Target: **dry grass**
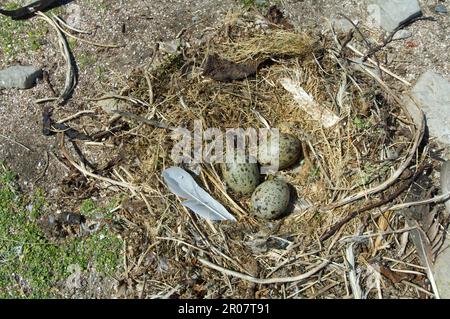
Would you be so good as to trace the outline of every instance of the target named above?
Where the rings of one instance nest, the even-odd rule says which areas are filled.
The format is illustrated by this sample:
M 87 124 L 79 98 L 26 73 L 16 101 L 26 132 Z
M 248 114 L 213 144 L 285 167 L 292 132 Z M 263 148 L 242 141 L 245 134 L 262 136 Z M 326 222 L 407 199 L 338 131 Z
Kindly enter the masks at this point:
M 389 84 L 377 82 L 372 76 L 352 69 L 338 53 L 332 32 L 319 41 L 316 36 L 297 33 L 276 28 L 258 29 L 250 24 L 240 25 L 234 16 L 225 27 L 217 29 L 203 45 L 187 47 L 178 55 L 157 57 L 151 67 L 138 70 L 129 78 L 121 94 L 129 99 L 129 112 L 176 127 L 193 128 L 194 120 L 200 120 L 204 128 L 213 127 L 223 129 L 231 127 L 252 128 L 263 127 L 265 123 L 297 136 L 303 141 L 305 159 L 297 168 L 279 173 L 295 188 L 296 198 L 290 215 L 283 219 L 270 222 L 256 219 L 249 215 L 249 199 L 237 196 L 226 189 L 217 167 L 202 165 L 197 181 L 239 219 L 237 223 L 213 223 L 200 219 L 181 205 L 179 199 L 168 191 L 161 178 L 161 171 L 173 165 L 170 155 L 174 143 L 170 130 L 147 125 L 135 119 L 122 119 L 130 122 L 130 130 L 113 137 L 127 160 L 111 174 L 116 186 L 129 185 L 114 191 L 129 190 L 129 196 L 122 204 L 121 215 L 125 222 L 127 244 L 126 273 L 122 281 L 120 296 L 136 297 L 237 298 L 348 298 L 353 296 L 384 297 L 425 297 L 430 295 L 423 269 L 419 266 L 412 246 L 404 242 L 404 233 L 408 231 L 401 216 L 390 211 L 374 209 L 352 220 L 325 242 L 318 240 L 332 225 L 351 212 L 392 192 L 388 187 L 374 191 L 370 191 L 396 174 L 404 164 L 409 167 L 409 155 L 416 154 L 412 168 L 424 161 L 427 153 L 421 157 L 416 152 L 417 138 L 421 136 L 421 123 L 414 124 L 396 96 L 388 90 Z M 254 78 L 230 83 L 219 83 L 201 76 L 201 64 L 212 51 L 235 62 L 271 58 L 274 62 L 262 68 Z M 302 111 L 278 81 L 286 76 L 292 78 L 322 106 L 338 114 L 341 120 L 335 127 L 326 130 Z M 393 284 L 380 274 L 386 262 L 400 274 L 411 271 L 417 277 Z M 335 203 L 362 192 L 368 195 L 331 209 Z M 351 263 L 357 263 L 356 273 L 349 268 Z

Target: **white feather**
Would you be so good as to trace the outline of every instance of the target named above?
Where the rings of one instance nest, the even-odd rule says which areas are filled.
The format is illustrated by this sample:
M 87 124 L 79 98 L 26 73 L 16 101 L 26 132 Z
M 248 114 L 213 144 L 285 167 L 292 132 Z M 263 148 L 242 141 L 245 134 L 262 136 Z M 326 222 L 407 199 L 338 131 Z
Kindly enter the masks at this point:
M 222 221 L 223 220 L 227 220 L 236 221 L 235 217 L 228 212 L 223 205 L 222 205 L 197 184 L 191 175 L 183 169 L 179 167 L 172 167 L 163 171 L 162 175 L 168 188 L 176 195 L 187 200 L 181 203 L 190 209 L 195 213 L 205 219 Z

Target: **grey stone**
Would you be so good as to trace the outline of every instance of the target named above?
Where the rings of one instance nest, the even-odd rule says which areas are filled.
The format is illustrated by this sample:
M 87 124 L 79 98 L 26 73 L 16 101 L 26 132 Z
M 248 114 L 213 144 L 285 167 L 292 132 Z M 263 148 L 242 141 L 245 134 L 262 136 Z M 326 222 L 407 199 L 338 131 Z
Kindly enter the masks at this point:
M 180 39 L 179 38 L 164 42 L 159 42 L 159 49 L 164 52 L 170 54 L 174 54 L 178 53 L 182 44 Z
M 447 14 L 448 12 L 447 8 L 444 5 L 440 4 L 436 6 L 435 10 L 438 14 L 439 13 Z
M 443 250 L 437 256 L 435 262 L 433 266 L 433 273 L 437 288 L 439 292 L 440 298 L 445 299 L 450 299 L 450 239 L 450 235 L 447 233 L 443 246 Z
M 97 101 L 97 106 L 101 108 L 105 113 L 113 114 L 117 111 L 124 111 L 125 109 L 124 104 L 116 98 L 108 98 Z M 108 94 L 114 95 L 114 93 L 110 93 Z
M 450 192 L 450 161 L 445 161 L 441 168 L 440 177 L 441 192 L 444 194 Z M 446 216 L 450 216 L 450 200 L 449 200 L 445 202 L 446 210 Z
M 371 0 L 368 6 L 369 18 L 373 24 L 375 24 L 380 27 L 389 32 L 395 29 L 402 21 L 415 14 L 421 12 L 421 9 L 417 0 Z
M 267 0 L 256 0 L 255 2 L 257 6 L 265 6 L 269 4 L 269 1 Z
M 396 40 L 401 40 L 409 38 L 412 36 L 412 32 L 408 30 L 400 30 L 394 35 L 393 39 Z
M 422 74 L 412 90 L 412 94 L 425 114 L 428 128 L 431 136 L 436 137 L 441 142 L 450 145 L 450 82 L 445 79 L 440 75 L 432 71 L 428 71 Z
M 81 17 L 82 9 L 80 5 L 73 3 L 69 3 L 66 7 L 66 12 L 67 16 L 66 21 L 70 26 L 77 28 L 82 28 L 82 19 Z
M 352 29 L 354 28 L 351 22 L 346 19 L 333 19 L 332 22 L 332 24 L 336 30 L 336 31 L 341 32 L 347 33 L 348 32 Z M 356 20 L 353 21 L 355 25 L 358 25 L 358 21 Z
M 42 70 L 34 66 L 18 66 L 12 66 L 6 69 L 0 71 L 0 88 L 9 88 L 28 89 L 34 86 L 38 77 L 42 76 Z

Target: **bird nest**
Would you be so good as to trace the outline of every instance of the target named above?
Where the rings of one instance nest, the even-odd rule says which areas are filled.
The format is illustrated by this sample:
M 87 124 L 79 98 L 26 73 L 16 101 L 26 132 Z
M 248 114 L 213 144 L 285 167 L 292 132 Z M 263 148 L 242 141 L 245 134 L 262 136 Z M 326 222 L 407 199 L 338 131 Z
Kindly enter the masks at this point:
M 243 297 L 254 298 L 309 298 L 359 296 L 375 297 L 431 295 L 426 277 L 417 277 L 415 273 L 423 273 L 412 246 L 403 235 L 411 228 L 399 212 L 403 208 L 404 192 L 426 168 L 427 150 L 418 150 L 424 131 L 423 117 L 413 102 L 408 109 L 398 95 L 396 76 L 380 79 L 376 63 L 352 63 L 360 56 L 342 45 L 342 37 L 332 29 L 321 35 L 295 30 L 285 23 L 278 24 L 249 15 L 229 15 L 223 25 L 200 37 L 181 35 L 171 53 L 155 52 L 151 64 L 134 71 L 117 98 L 126 103 L 125 109 L 117 111 L 116 121 L 127 123 L 129 130 L 110 138 L 120 141 L 121 152 L 126 158 L 110 177 L 101 181 L 115 186 L 110 191 L 128 193 L 120 208 L 128 245 L 125 287 L 141 296 L 199 298 Z M 161 176 L 163 170 L 175 165 L 171 153 L 174 146 L 173 129 L 179 127 L 193 131 L 196 121 L 206 128 L 252 128 L 271 127 L 298 137 L 302 142 L 304 157 L 295 167 L 275 173 L 292 185 L 294 195 L 289 214 L 281 219 L 268 221 L 254 218 L 250 212 L 249 198 L 233 193 L 224 183 L 218 165 L 198 163 L 184 166 L 200 186 L 225 207 L 238 221 L 213 222 L 201 218 L 181 204 L 181 199 L 169 191 Z M 309 97 L 307 108 L 282 83 L 287 79 Z M 325 121 L 324 114 L 336 119 L 331 125 Z

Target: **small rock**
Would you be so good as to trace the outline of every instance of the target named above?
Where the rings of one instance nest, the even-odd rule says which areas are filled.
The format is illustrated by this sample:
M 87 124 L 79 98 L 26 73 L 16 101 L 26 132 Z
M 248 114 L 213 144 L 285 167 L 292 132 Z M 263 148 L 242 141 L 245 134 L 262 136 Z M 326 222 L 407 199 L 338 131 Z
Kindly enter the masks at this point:
M 354 27 L 351 22 L 346 19 L 333 19 L 332 22 L 332 24 L 336 30 L 336 31 L 340 32 L 347 33 L 352 29 L 354 28 Z M 358 25 L 359 20 L 355 20 L 352 22 L 356 25 Z
M 431 135 L 435 137 L 441 142 L 450 145 L 450 82 L 445 79 L 440 75 L 432 71 L 427 71 L 421 76 L 412 90 L 412 94 L 425 114 L 428 128 Z
M 42 70 L 34 66 L 22 66 L 16 65 L 0 71 L 0 88 L 10 88 L 27 89 L 31 88 L 35 85 L 37 78 L 42 77 Z
M 443 194 L 450 192 L 450 161 L 447 161 L 442 165 L 440 175 L 440 180 L 441 190 Z M 445 202 L 446 210 L 447 210 L 446 215 L 450 215 L 450 200 Z
M 403 40 L 411 37 L 412 36 L 412 32 L 408 30 L 400 30 L 394 35 L 393 40 Z
M 351 65 L 354 70 L 359 71 L 363 73 L 365 72 L 363 68 L 362 67 L 362 60 L 361 58 L 354 61 L 358 63 L 352 63 Z M 380 77 L 382 76 L 379 68 L 375 67 L 365 66 L 365 69 L 369 70 L 373 73 L 378 77 Z
M 371 0 L 371 4 L 368 5 L 369 18 L 372 23 L 380 27 L 389 32 L 393 30 L 403 21 L 413 15 L 421 13 L 421 9 L 417 0 L 392 0 L 388 1 L 384 0 Z
M 449 277 L 450 270 L 450 250 L 449 246 L 450 242 L 450 235 L 447 234 L 445 240 L 443 244 L 443 248 L 436 258 L 435 262 L 433 266 L 433 273 L 434 277 L 440 296 L 440 298 L 445 299 L 450 299 L 450 275 Z
M 124 105 L 118 99 L 114 98 L 105 98 L 107 99 L 98 100 L 96 104 L 106 113 L 112 114 L 116 112 L 117 111 L 123 111 L 124 109 Z
M 444 5 L 440 4 L 435 7 L 435 12 L 439 13 L 446 14 L 448 13 L 447 9 Z
M 267 0 L 256 0 L 255 3 L 257 6 L 265 6 L 269 4 L 269 1 Z
M 265 29 L 269 27 L 267 21 L 262 19 L 257 19 L 255 22 L 256 28 L 260 28 Z
M 80 5 L 73 3 L 69 3 L 66 7 L 66 11 L 67 15 L 66 22 L 71 26 L 77 28 L 83 28 L 82 23 L 81 14 L 82 10 Z
M 177 39 L 172 40 L 164 42 L 159 42 L 159 47 L 161 51 L 166 53 L 169 54 L 174 54 L 178 53 L 181 46 L 181 40 L 177 38 Z

